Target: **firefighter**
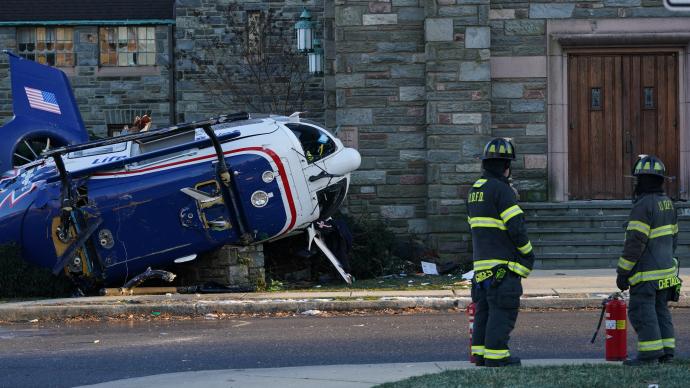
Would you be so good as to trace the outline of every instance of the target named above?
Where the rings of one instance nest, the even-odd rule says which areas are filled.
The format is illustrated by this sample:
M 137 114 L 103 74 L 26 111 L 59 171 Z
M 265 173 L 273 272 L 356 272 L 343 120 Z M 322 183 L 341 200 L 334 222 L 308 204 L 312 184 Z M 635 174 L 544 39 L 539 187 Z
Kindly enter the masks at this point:
M 499 367 L 504 366 L 520 366 L 520 358 L 511 356 L 508 346 L 509 336 L 514 327 L 517 318 L 522 292 L 521 280 L 530 274 L 534 259 L 532 247 L 526 232 L 523 212 L 517 203 L 516 194 L 508 183 L 511 172 L 511 161 L 515 160 L 515 149 L 511 141 L 501 138 L 492 139 L 485 147 L 482 156 L 483 177 L 475 182 L 468 195 L 467 203 L 468 211 L 468 219 L 472 232 L 474 277 L 472 283 L 472 300 L 477 304 L 472 342 L 472 353 L 475 357 L 477 366 Z
M 660 362 L 664 363 L 673 361 L 675 345 L 674 330 L 670 313 L 667 304 L 668 300 L 676 300 L 680 289 L 680 280 L 678 276 L 678 263 L 674 256 L 678 236 L 677 216 L 672 202 L 664 192 L 665 167 L 661 160 L 654 156 L 640 155 L 633 168 L 633 174 L 636 179 L 633 204 L 627 226 L 623 253 L 618 262 L 616 283 L 621 292 L 630 288 L 629 319 L 638 336 L 638 354 L 636 359 L 624 361 L 624 365 L 633 366 Z

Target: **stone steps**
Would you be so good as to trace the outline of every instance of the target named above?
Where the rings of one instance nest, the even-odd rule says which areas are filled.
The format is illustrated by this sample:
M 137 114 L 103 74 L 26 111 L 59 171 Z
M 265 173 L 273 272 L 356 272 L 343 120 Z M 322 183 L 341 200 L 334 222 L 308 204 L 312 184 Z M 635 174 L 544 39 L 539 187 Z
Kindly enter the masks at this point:
M 622 251 L 625 231 L 624 224 L 627 221 L 631 206 L 629 201 L 584 201 L 582 202 L 552 203 L 527 203 L 521 204 L 526 217 L 528 232 L 536 255 L 535 268 L 549 269 L 596 268 L 614 268 Z M 676 254 L 682 261 L 690 262 L 690 205 L 683 203 L 676 204 L 679 215 L 680 238 Z
M 604 240 L 593 240 L 591 241 L 542 241 L 537 245 L 533 240 L 535 254 L 538 256 L 556 254 L 565 252 L 588 253 L 597 253 L 606 254 L 611 253 L 620 254 L 623 247 L 623 240 L 618 241 Z M 690 255 L 690 240 L 680 240 L 676 250 L 676 255 Z
M 583 240 L 579 241 L 573 240 L 563 240 L 541 241 L 539 243 L 539 248 L 545 248 L 542 252 L 547 252 L 546 248 L 557 247 L 577 247 L 581 249 L 586 249 L 587 247 L 610 246 L 615 246 L 616 243 L 620 243 L 619 249 L 624 242 L 623 238 L 618 240 Z M 679 239 L 678 243 L 677 252 L 683 249 L 690 252 L 690 239 Z
M 528 232 L 532 241 L 552 241 L 557 240 L 561 241 L 584 240 L 594 240 L 623 241 L 625 236 L 625 230 L 621 227 L 616 228 L 604 227 L 598 228 L 594 227 L 584 228 L 574 228 L 566 226 L 560 228 L 556 226 L 548 228 L 533 227 L 531 221 L 527 221 Z M 679 225 L 679 233 L 690 233 L 690 225 Z

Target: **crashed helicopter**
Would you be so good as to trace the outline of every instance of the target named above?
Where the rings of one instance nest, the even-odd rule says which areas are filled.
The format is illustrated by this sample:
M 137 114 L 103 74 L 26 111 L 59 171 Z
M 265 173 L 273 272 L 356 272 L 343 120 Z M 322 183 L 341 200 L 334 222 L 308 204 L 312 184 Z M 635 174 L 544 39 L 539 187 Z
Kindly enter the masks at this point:
M 60 70 L 9 54 L 13 100 L 14 118 L 1 129 L 0 168 L 7 171 L 0 176 L 0 244 L 16 243 L 24 260 L 67 276 L 83 289 L 120 285 L 151 268 L 161 268 L 193 260 L 200 254 L 228 244 L 243 246 L 263 243 L 306 231 L 308 246 L 313 243 L 325 253 L 348 283 L 352 280 L 320 237 L 314 224 L 331 216 L 345 200 L 352 171 L 360 166 L 361 156 L 322 127 L 295 115 L 254 118 L 245 113 L 230 114 L 195 122 L 89 142 L 69 81 Z M 19 152 L 28 147 L 35 160 Z M 47 149 L 33 150 L 37 143 Z

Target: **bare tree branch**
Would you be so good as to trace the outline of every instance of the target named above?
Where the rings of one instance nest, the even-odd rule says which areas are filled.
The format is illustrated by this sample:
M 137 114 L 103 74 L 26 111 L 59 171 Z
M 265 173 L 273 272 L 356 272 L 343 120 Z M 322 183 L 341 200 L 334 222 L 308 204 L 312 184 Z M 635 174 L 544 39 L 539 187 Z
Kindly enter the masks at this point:
M 258 26 L 252 25 L 248 27 L 248 15 L 236 3 L 223 7 L 221 19 L 226 21 L 225 28 L 218 29 L 216 15 L 214 24 L 210 17 L 199 13 L 194 15 L 198 20 L 199 25 L 207 28 L 210 32 L 206 35 L 194 37 L 195 45 L 192 50 L 181 50 L 182 56 L 190 59 L 198 71 L 198 76 L 195 80 L 205 89 L 216 97 L 214 101 L 222 109 L 240 109 L 263 113 L 289 114 L 303 107 L 307 82 L 310 77 L 308 73 L 306 57 L 295 50 L 291 31 L 282 30 L 272 10 L 262 12 Z

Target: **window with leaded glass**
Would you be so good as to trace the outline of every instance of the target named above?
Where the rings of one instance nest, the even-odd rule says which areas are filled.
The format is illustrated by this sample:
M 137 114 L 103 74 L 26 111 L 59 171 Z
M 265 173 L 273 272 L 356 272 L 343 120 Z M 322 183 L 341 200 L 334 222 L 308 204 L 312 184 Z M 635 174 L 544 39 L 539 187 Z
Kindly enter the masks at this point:
M 63 67 L 74 66 L 74 61 L 73 38 L 74 32 L 72 27 L 21 27 L 17 29 L 17 45 L 18 55 L 31 60 L 44 64 Z
M 149 26 L 115 26 L 111 27 L 101 27 L 99 32 L 100 38 L 100 62 L 101 66 L 151 66 L 155 65 L 156 50 L 155 33 L 155 27 Z
M 248 11 L 247 14 L 247 50 L 249 54 L 259 54 L 261 50 L 261 38 L 262 26 L 261 11 Z

